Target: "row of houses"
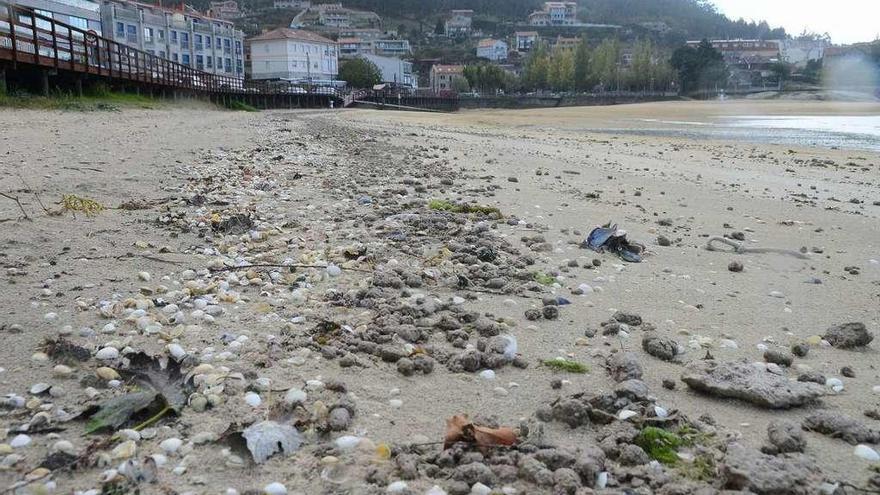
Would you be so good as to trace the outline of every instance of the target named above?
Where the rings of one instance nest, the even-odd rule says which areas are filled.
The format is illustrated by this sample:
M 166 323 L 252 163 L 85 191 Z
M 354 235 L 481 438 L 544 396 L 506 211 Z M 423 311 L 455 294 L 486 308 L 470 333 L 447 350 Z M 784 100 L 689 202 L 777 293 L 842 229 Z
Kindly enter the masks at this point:
M 582 26 L 577 14 L 578 6 L 576 1 L 550 1 L 543 4 L 542 9 L 532 12 L 528 17 L 528 24 L 537 27 L 568 26 Z M 446 37 L 467 37 L 474 33 L 473 26 L 474 11 L 469 9 L 451 10 L 444 24 L 444 29 Z

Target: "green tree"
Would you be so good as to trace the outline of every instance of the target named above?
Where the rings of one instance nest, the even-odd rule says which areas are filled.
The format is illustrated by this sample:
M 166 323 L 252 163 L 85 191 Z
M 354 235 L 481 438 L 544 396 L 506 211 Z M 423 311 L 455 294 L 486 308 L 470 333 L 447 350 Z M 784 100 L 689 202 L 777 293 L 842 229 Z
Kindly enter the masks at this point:
M 382 75 L 380 69 L 371 61 L 361 58 L 354 58 L 343 62 L 340 67 L 339 72 L 339 78 L 347 82 L 351 88 L 369 88 L 382 82 Z
M 620 43 L 615 39 L 606 39 L 593 51 L 590 63 L 590 68 L 591 78 L 605 89 L 616 89 L 619 81 L 618 77 L 620 74 Z
M 549 61 L 547 84 L 550 88 L 556 91 L 571 91 L 574 87 L 574 53 L 569 50 L 564 50 L 557 49 L 553 53 Z
M 682 92 L 688 93 L 700 90 L 713 89 L 719 87 L 725 87 L 729 76 L 729 72 L 723 59 L 723 55 L 710 44 L 705 38 L 696 48 L 685 46 L 678 49 L 674 52 L 670 61 L 671 65 L 677 72 Z
M 523 75 L 523 85 L 528 89 L 543 89 L 547 88 L 548 77 L 550 61 L 549 51 L 545 42 L 538 42 L 533 48 L 525 61 Z
M 573 76 L 575 89 L 579 91 L 587 91 L 591 86 L 589 77 L 590 75 L 590 52 L 586 37 L 583 37 L 576 50 L 574 56 L 574 72 Z
M 470 85 L 468 81 L 465 77 L 454 77 L 451 84 L 452 89 L 456 92 L 461 93 L 466 93 L 471 91 Z
M 472 89 L 485 93 L 489 93 L 494 92 L 500 89 L 507 90 L 511 89 L 515 84 L 515 77 L 503 69 L 495 65 L 484 63 L 480 64 L 465 66 L 464 75 Z

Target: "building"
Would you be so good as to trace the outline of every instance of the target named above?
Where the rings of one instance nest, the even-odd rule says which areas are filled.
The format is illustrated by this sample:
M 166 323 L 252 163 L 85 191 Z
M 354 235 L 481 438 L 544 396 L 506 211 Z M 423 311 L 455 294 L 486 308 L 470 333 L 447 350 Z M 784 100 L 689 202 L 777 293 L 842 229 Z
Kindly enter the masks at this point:
M 339 55 L 340 58 L 351 58 L 365 54 L 372 54 L 373 46 L 371 41 L 355 37 L 353 38 L 340 38 L 337 40 Z
M 392 57 L 386 57 L 370 54 L 363 54 L 359 56 L 373 63 L 379 68 L 382 74 L 382 82 L 405 86 L 412 88 L 418 87 L 417 79 L 413 73 L 413 64 L 407 61 Z
M 36 13 L 87 31 L 91 30 L 101 35 L 103 32 L 102 27 L 101 4 L 86 0 L 14 0 L 17 5 L 34 9 Z M 38 20 L 37 24 L 39 28 L 42 21 Z
M 454 91 L 455 87 L 454 83 L 456 79 L 464 78 L 464 66 L 460 65 L 442 65 L 438 64 L 431 67 L 429 78 L 430 89 L 435 92 Z
M 307 9 L 311 7 L 311 0 L 274 0 L 273 4 L 274 8 L 279 9 Z
M 810 60 L 821 60 L 824 56 L 825 50 L 831 46 L 829 42 L 825 39 L 807 40 L 787 39 L 781 41 L 780 55 L 782 60 L 787 63 L 792 64 L 798 67 L 805 67 Z
M 735 40 L 712 40 L 711 43 L 723 56 L 728 65 L 750 65 L 774 63 L 780 61 L 780 42 L 776 40 L 733 39 Z M 688 41 L 687 45 L 695 49 L 701 42 L 699 41 Z
M 577 2 L 569 1 L 563 2 L 544 2 L 542 11 L 536 11 L 529 15 L 529 24 L 533 26 L 574 26 L 579 24 L 577 17 Z
M 466 10 L 452 10 L 450 14 L 450 18 L 445 21 L 445 33 L 447 37 L 469 36 L 472 30 L 472 24 L 474 11 L 468 9 Z
M 220 75 L 244 77 L 243 32 L 235 29 L 231 22 L 208 17 L 189 7 L 179 11 L 153 5 L 122 0 L 104 0 L 101 7 L 104 36 L 129 46 L 143 50 L 151 54 L 201 70 Z
M 211 2 L 207 15 L 218 19 L 229 20 L 233 20 L 242 17 L 242 13 L 239 8 L 238 3 L 234 0 L 227 0 L 225 1 Z
M 508 44 L 504 41 L 492 39 L 483 39 L 478 42 L 476 51 L 477 57 L 487 59 L 491 61 L 497 61 L 506 60 L 508 56 Z
M 553 43 L 553 50 L 574 52 L 577 48 L 581 42 L 581 39 L 576 37 L 564 37 L 560 35 L 556 39 Z
M 391 39 L 372 40 L 372 53 L 379 56 L 402 57 L 408 56 L 412 54 L 411 46 L 409 40 Z
M 337 43 L 312 32 L 285 28 L 279 28 L 249 39 L 251 51 L 251 78 L 258 80 L 275 79 L 295 81 L 327 82 L 335 80 L 338 73 L 338 60 Z
M 539 34 L 535 31 L 520 31 L 515 33 L 514 40 L 516 52 L 529 52 L 540 40 Z
M 376 28 L 381 27 L 382 23 L 381 17 L 374 12 L 357 10 L 344 7 L 342 3 L 325 3 L 310 6 L 295 16 L 290 25 L 293 29 L 306 28 L 315 28 L 326 31 L 336 32 L 343 29 L 360 28 Z

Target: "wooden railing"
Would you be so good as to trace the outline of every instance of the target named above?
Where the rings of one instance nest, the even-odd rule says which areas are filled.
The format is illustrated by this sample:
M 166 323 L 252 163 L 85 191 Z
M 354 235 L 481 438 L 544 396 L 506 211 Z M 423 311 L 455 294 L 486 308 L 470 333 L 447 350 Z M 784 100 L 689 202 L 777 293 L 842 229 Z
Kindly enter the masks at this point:
M 32 64 L 37 66 L 165 87 L 208 93 L 276 95 L 314 94 L 342 98 L 342 94 L 331 88 L 315 88 L 286 82 L 252 81 L 236 77 L 214 74 L 163 58 L 98 35 L 94 32 L 71 26 L 35 12 L 31 9 L 0 0 L 0 59 L 10 60 L 18 64 Z

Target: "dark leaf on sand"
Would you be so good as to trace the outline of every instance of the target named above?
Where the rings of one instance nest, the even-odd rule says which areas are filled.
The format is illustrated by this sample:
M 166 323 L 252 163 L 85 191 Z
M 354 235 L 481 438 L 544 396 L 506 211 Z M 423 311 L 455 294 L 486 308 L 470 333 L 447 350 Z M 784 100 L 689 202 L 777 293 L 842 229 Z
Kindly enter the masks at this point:
M 86 433 L 90 434 L 106 429 L 117 429 L 126 422 L 134 415 L 151 406 L 159 394 L 155 390 L 135 392 L 112 398 L 102 404 L 96 413 L 92 415 L 86 427 Z
M 43 345 L 43 351 L 56 362 L 71 363 L 88 361 L 91 357 L 91 353 L 88 349 L 71 343 L 63 339 L 46 339 Z
M 160 360 L 143 353 L 132 354 L 129 360 L 129 368 L 120 372 L 125 376 L 134 380 L 143 388 L 154 390 L 162 397 L 166 405 L 178 413 L 186 403 L 187 397 L 187 388 L 184 382 L 184 377 L 181 372 L 179 364 L 170 359 L 164 367 Z

